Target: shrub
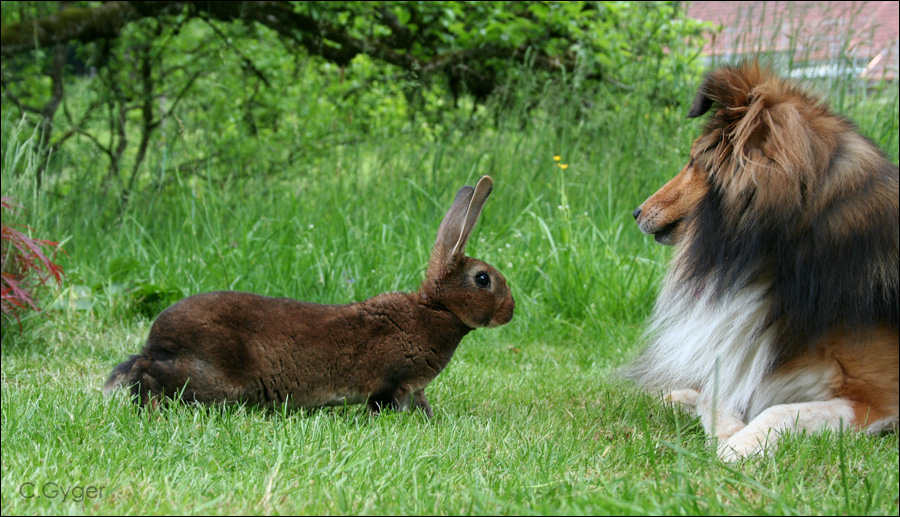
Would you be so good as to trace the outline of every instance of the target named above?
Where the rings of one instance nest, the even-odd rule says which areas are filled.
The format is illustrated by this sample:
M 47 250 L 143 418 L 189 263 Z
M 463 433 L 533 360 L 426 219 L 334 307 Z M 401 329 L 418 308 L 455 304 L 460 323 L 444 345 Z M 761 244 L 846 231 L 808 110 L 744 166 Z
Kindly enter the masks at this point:
M 18 206 L 10 197 L 0 197 L 0 209 L 3 213 L 2 230 L 0 237 L 0 287 L 0 308 L 3 314 L 11 314 L 19 320 L 16 309 L 40 310 L 34 300 L 32 290 L 36 279 L 37 284 L 43 285 L 51 278 L 61 285 L 63 270 L 48 257 L 44 250 L 57 247 L 58 242 L 30 237 L 15 227 L 23 228 L 30 231 L 29 227 L 23 225 L 7 224 L 10 214 L 15 214 Z

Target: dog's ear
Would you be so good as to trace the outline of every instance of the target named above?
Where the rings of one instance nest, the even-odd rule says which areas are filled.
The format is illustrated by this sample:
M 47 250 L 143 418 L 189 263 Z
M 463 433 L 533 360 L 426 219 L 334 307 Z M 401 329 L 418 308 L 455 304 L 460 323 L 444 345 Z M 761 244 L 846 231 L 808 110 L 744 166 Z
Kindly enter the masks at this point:
M 817 171 L 824 170 L 836 144 L 832 136 L 841 132 L 836 118 L 819 116 L 818 100 L 790 83 L 780 80 L 768 69 L 754 61 L 740 65 L 719 68 L 708 75 L 701 86 L 690 113 L 697 116 L 713 109 L 705 129 L 706 148 L 715 150 L 706 166 L 715 173 L 715 181 L 738 203 L 740 198 L 752 199 L 751 204 L 761 213 L 790 214 L 792 209 L 799 210 L 803 202 L 803 193 L 817 178 Z
M 715 103 L 728 110 L 733 110 L 747 107 L 752 99 L 750 94 L 754 87 L 765 80 L 768 73 L 761 68 L 756 60 L 733 66 L 725 66 L 708 73 L 700 87 L 688 114 L 687 118 L 696 118 L 708 112 Z
M 687 118 L 696 118 L 706 113 L 711 107 L 713 103 L 713 100 L 706 96 L 702 88 L 698 92 L 687 116 Z

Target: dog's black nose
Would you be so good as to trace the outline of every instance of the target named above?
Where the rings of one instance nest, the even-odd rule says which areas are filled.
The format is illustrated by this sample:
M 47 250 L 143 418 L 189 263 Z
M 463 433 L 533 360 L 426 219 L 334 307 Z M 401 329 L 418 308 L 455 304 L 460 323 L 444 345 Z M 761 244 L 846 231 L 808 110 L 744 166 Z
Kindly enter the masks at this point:
M 633 217 L 636 219 L 640 216 L 641 212 L 641 208 L 639 207 L 633 211 Z

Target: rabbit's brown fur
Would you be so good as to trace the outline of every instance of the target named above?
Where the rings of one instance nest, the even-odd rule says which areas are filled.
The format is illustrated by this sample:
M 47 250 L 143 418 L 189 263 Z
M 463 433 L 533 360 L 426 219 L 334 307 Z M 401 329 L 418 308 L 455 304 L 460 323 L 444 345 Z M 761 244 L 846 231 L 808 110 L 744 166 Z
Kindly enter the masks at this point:
M 441 225 L 428 268 L 427 278 L 417 293 L 386 293 L 352 305 L 325 305 L 230 291 L 206 293 L 185 298 L 161 313 L 153 325 L 142 354 L 133 356 L 113 369 L 104 389 L 107 394 L 118 386 L 128 386 L 141 404 L 180 394 L 182 400 L 205 403 L 242 402 L 255 405 L 288 404 L 295 408 L 364 403 L 374 412 L 388 406 L 396 409 L 419 408 L 432 415 L 423 388 L 445 368 L 462 338 L 475 327 L 505 325 L 512 317 L 514 302 L 504 279 L 492 266 L 464 255 L 464 246 L 493 184 L 489 177 L 483 177 L 476 188 L 462 187 Z M 482 287 L 483 275 L 488 275 L 489 284 Z

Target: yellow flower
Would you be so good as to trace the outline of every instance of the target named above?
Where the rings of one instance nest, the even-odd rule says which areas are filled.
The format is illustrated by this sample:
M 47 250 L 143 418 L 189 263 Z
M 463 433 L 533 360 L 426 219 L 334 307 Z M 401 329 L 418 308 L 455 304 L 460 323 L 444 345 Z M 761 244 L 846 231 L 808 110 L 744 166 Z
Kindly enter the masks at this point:
M 564 164 L 560 163 L 562 164 L 558 164 L 558 167 L 564 170 L 568 168 L 568 164 Z
M 559 162 L 561 160 L 561 156 L 557 155 L 556 154 L 553 158 L 554 161 Z

